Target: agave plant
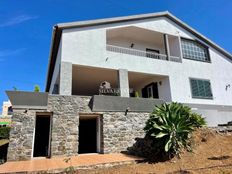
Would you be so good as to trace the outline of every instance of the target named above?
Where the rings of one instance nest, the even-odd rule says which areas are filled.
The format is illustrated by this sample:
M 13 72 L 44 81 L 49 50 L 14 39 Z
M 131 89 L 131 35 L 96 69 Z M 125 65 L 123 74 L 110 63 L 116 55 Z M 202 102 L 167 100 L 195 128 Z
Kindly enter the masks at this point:
M 162 143 L 160 143 L 163 147 L 165 151 L 165 152 L 169 152 L 169 153 L 174 155 L 179 154 L 182 148 L 186 148 L 190 150 L 189 142 L 190 136 L 195 127 L 199 127 L 203 124 L 202 123 L 204 120 L 200 115 L 196 114 L 192 115 L 191 109 L 188 107 L 178 103 L 174 103 L 168 104 L 165 103 L 160 106 L 155 108 L 146 124 L 146 126 L 144 129 L 148 135 L 149 135 L 155 139 L 159 139 Z
M 195 113 L 191 113 L 190 119 L 192 123 L 193 123 L 195 127 L 200 127 L 208 125 L 207 124 L 205 118 L 204 118 L 200 115 Z

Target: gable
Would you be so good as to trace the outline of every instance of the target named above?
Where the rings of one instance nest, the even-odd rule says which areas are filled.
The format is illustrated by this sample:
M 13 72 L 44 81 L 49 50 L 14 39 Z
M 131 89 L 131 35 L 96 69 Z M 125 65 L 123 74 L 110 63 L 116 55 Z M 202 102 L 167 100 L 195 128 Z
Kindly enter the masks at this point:
M 151 30 L 155 28 L 162 32 L 167 31 L 167 33 L 172 33 L 172 35 L 176 35 L 180 34 L 184 37 L 191 38 L 196 38 L 199 40 L 212 47 L 229 58 L 232 59 L 232 55 L 228 52 L 207 38 L 171 14 L 172 13 L 166 12 L 159 12 L 161 13 L 156 13 L 137 15 L 122 17 L 110 18 L 94 20 L 66 23 L 58 24 L 54 27 L 56 27 L 58 31 L 62 31 L 66 29 L 71 29 L 84 30 L 90 28 L 94 29 L 99 28 L 112 28 L 121 26 L 132 25 L 143 25 L 146 29 L 150 24 Z

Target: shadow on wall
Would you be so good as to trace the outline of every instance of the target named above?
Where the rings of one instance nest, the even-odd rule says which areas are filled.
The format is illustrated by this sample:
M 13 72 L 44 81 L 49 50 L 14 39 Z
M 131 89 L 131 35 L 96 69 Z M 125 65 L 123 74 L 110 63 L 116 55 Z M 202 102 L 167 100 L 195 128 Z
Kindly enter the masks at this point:
M 144 138 L 135 138 L 135 142 L 132 147 L 128 147 L 126 152 L 123 152 L 121 153 L 125 153 L 129 155 L 133 155 L 145 158 L 145 162 L 146 161 L 153 163 L 158 162 L 163 162 L 169 160 L 170 160 L 170 158 L 162 149 L 158 148 L 160 142 L 152 140 L 147 134 Z

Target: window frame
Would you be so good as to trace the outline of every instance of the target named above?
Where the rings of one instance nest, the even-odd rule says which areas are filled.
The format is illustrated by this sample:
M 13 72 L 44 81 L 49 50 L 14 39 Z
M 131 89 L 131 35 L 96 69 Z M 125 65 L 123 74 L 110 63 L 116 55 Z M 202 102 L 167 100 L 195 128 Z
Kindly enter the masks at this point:
M 181 45 L 182 57 L 185 59 L 197 61 L 201 62 L 210 63 L 211 63 L 211 59 L 209 49 L 209 47 L 204 44 L 196 39 L 191 39 L 183 37 L 181 37 L 180 41 L 181 39 Z M 200 45 L 206 49 L 206 52 L 208 60 L 200 60 L 187 57 L 184 56 L 182 46 L 182 40 L 185 40 L 190 42 L 194 42 Z
M 214 98 L 212 88 L 211 81 L 208 79 L 196 78 L 190 77 L 189 80 L 190 87 L 191 93 L 192 98 L 195 99 L 204 99 L 213 100 Z M 211 96 L 210 97 L 202 96 L 194 96 L 193 93 L 191 80 L 195 80 L 206 81 L 210 83 L 210 88 Z

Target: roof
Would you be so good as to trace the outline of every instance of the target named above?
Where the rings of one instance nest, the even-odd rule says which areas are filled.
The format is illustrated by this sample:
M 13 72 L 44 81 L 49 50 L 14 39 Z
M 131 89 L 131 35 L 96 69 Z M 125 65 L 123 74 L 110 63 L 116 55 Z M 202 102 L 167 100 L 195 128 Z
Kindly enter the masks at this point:
M 77 28 L 82 28 L 87 27 L 104 25 L 108 24 L 112 24 L 121 22 L 136 21 L 140 20 L 151 19 L 161 17 L 165 17 L 169 19 L 177 24 L 204 42 L 224 55 L 229 58 L 232 59 L 232 54 L 228 52 L 222 48 L 206 37 L 201 34 L 173 15 L 167 11 L 164 12 L 154 13 L 153 13 L 137 15 L 121 17 L 109 18 L 93 20 L 85 21 L 74 22 L 66 23 L 62 23 L 58 24 L 53 27 L 52 42 L 50 50 L 50 55 L 48 67 L 46 86 L 46 90 L 48 93 L 51 84 L 52 76 L 54 70 L 60 39 L 62 34 L 62 30 L 66 29 Z

